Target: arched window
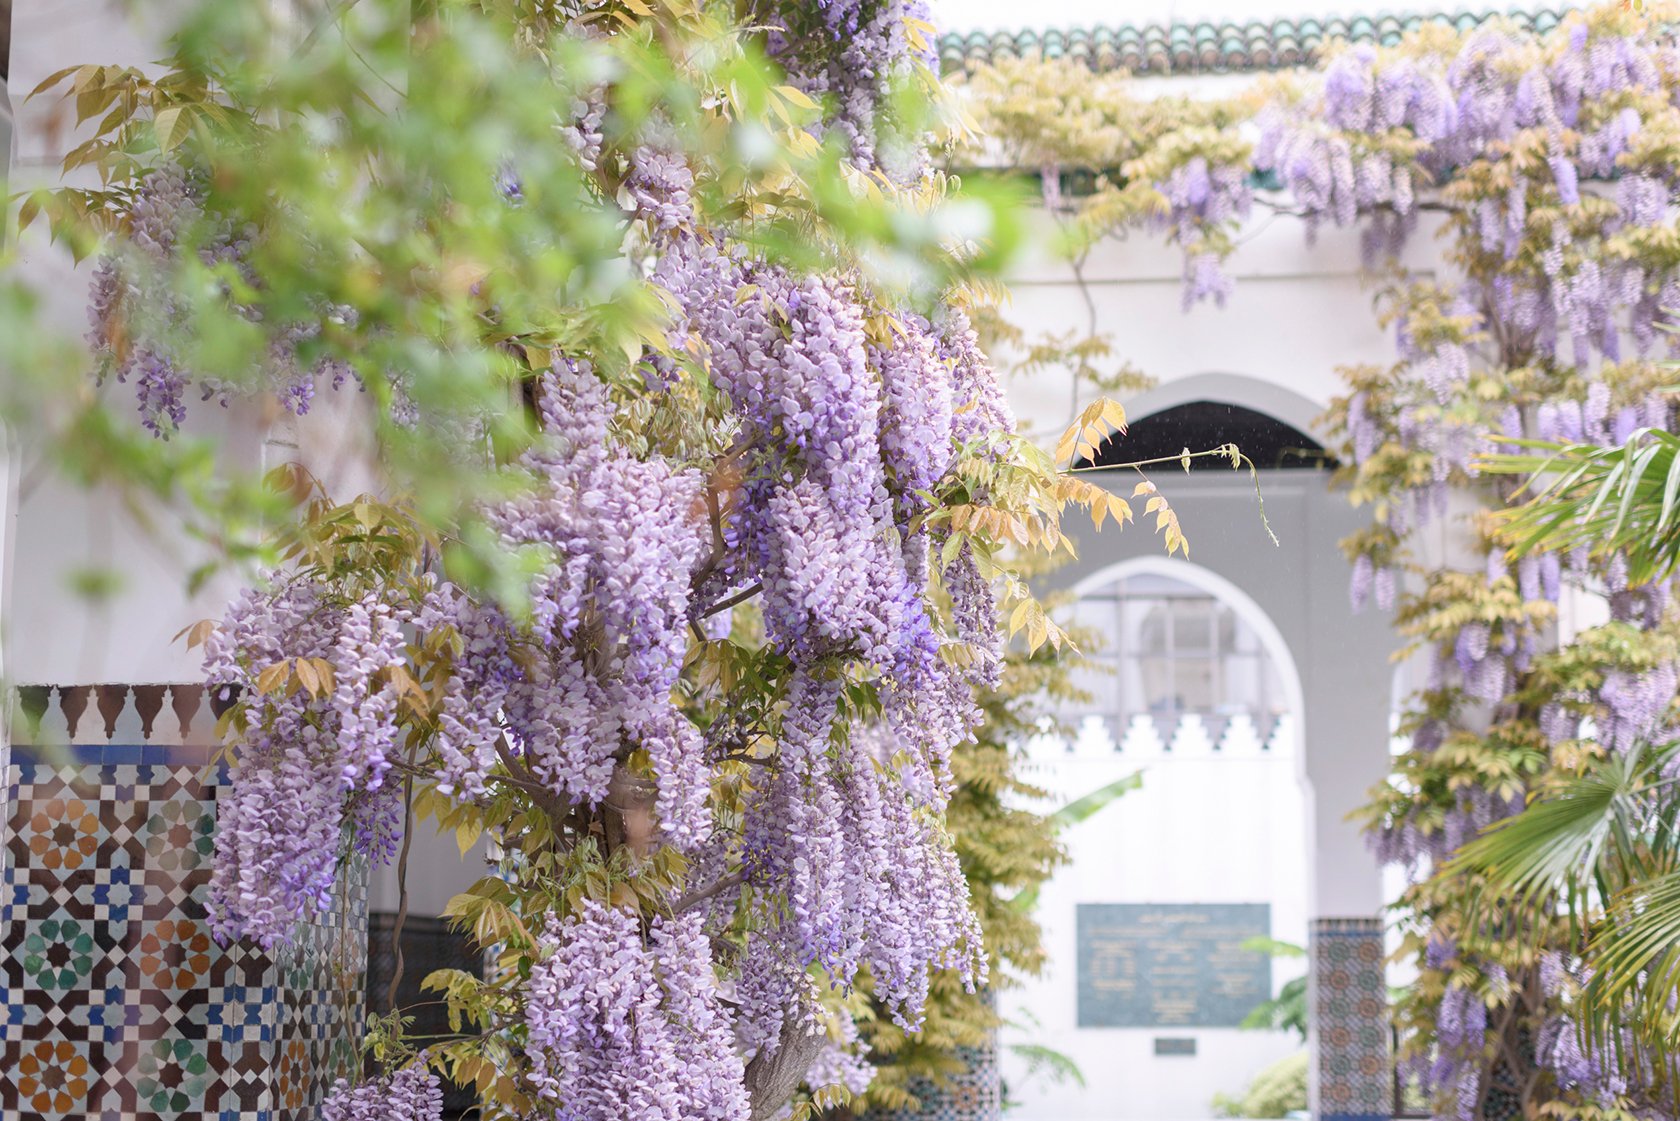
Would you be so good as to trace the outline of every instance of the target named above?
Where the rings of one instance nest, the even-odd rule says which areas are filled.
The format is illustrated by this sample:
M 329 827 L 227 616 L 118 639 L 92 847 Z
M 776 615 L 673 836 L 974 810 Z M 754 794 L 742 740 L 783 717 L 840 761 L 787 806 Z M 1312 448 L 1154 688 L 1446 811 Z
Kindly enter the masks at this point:
M 1078 686 L 1088 696 L 1071 704 L 1068 715 L 1077 720 L 1096 715 L 1123 727 L 1134 715 L 1148 715 L 1169 726 L 1179 717 L 1192 714 L 1220 720 L 1247 714 L 1259 728 L 1266 728 L 1288 711 L 1289 701 L 1279 671 L 1261 638 L 1236 609 L 1206 591 L 1172 577 L 1155 573 L 1137 573 L 1085 591 L 1073 611 L 1072 624 L 1080 630 L 1088 665 L 1078 673 Z

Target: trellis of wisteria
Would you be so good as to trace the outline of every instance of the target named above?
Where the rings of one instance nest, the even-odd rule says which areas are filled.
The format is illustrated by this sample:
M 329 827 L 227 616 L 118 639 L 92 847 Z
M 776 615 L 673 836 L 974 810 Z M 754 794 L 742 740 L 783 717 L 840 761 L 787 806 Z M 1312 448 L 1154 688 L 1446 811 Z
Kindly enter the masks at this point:
M 973 80 L 978 115 L 1016 157 L 1045 168 L 1046 203 L 1087 240 L 1140 228 L 1159 230 L 1185 251 L 1185 305 L 1227 299 L 1235 283 L 1225 266 L 1245 218 L 1263 208 L 1295 216 L 1310 237 L 1327 226 L 1361 229 L 1365 271 L 1396 344 L 1395 365 L 1345 370 L 1348 389 L 1325 418 L 1343 464 L 1337 479 L 1374 516 L 1370 527 L 1347 540 L 1353 603 L 1386 611 L 1429 672 L 1426 686 L 1407 701 L 1400 728 L 1410 743 L 1369 807 L 1370 835 L 1382 859 L 1412 872 L 1402 905 L 1407 951 L 1420 971 L 1397 1010 L 1406 1038 L 1401 1070 L 1420 1081 L 1440 1118 L 1503 1119 L 1552 1108 L 1572 1117 L 1675 1116 L 1674 1090 L 1665 1073 L 1578 1033 L 1569 1012 L 1581 989 L 1580 930 L 1557 916 L 1489 906 L 1476 875 L 1442 865 L 1462 844 L 1592 758 L 1674 738 L 1678 635 L 1667 585 L 1631 586 L 1625 562 L 1579 551 L 1508 558 L 1486 513 L 1506 503 L 1520 480 L 1483 474 L 1477 458 L 1522 438 L 1605 446 L 1644 428 L 1673 428 L 1670 358 L 1680 351 L 1680 252 L 1674 223 L 1680 134 L 1680 49 L 1656 16 L 1608 5 L 1572 14 L 1543 36 L 1494 20 L 1467 32 L 1426 24 L 1394 47 L 1341 46 L 1313 73 L 1262 82 L 1246 99 L 1216 105 L 1134 97 L 1121 80 L 1043 61 L 1006 64 Z M 1610 619 L 1558 641 L 1558 604 L 1573 588 L 1605 596 Z M 1100 173 L 1121 167 L 1087 199 L 1065 199 L 1055 187 L 1064 168 Z M 1447 555 L 1420 530 L 1446 522 Z M 1546 927 L 1538 954 L 1525 923 Z
M 132 387 L 144 426 L 161 439 L 189 438 L 193 414 L 262 388 L 296 415 L 366 397 L 395 443 L 432 428 L 501 462 L 468 511 L 442 525 L 416 501 L 368 496 L 338 504 L 299 466 L 278 475 L 296 504 L 279 540 L 289 559 L 200 629 L 209 686 L 225 704 L 234 771 L 220 804 L 210 910 L 216 936 L 277 947 L 331 898 L 346 860 L 400 861 L 417 815 L 496 844 L 500 864 L 450 909 L 499 960 L 486 981 L 448 972 L 430 978 L 462 1030 L 448 1040 L 408 1041 L 397 1016 L 374 1026 L 379 1077 L 337 1089 L 322 1109 L 329 1121 L 438 1117 L 440 1074 L 479 1087 L 487 1117 L 761 1119 L 786 1109 L 800 1083 L 828 1097 L 861 1090 L 870 1077 L 842 999 L 859 980 L 905 1030 L 920 1024 L 934 971 L 953 970 L 970 989 L 987 981 L 982 939 L 944 823 L 952 756 L 980 720 L 974 695 L 999 680 L 999 589 L 1033 645 L 1058 633 L 998 560 L 1005 545 L 1058 546 L 1057 513 L 1070 500 L 1129 517 L 1124 503 L 1065 475 L 1021 438 L 965 311 L 966 293 L 923 266 L 930 256 L 958 277 L 973 245 L 898 246 L 922 282 L 895 287 L 826 222 L 870 231 L 874 205 L 934 222 L 948 183 L 928 165 L 931 29 L 917 0 L 764 4 L 740 27 L 714 21 L 701 4 L 562 3 L 510 28 L 539 59 L 567 52 L 542 175 L 516 144 L 483 172 L 486 223 L 519 223 L 574 188 L 553 213 L 597 237 L 630 306 L 657 309 L 639 335 L 609 337 L 599 306 L 569 304 L 549 322 L 488 263 L 405 263 L 401 288 L 440 277 L 438 309 L 468 308 L 484 351 L 514 364 L 530 436 L 504 457 L 509 428 L 443 405 L 435 384 L 387 360 L 400 336 L 389 301 L 323 272 L 318 296 L 274 291 L 288 199 L 261 217 L 244 212 L 215 147 L 150 126 L 175 157 L 138 170 L 92 284 L 90 337 L 105 376 Z M 212 314 L 263 342 L 238 377 L 216 373 L 192 344 Z M 477 555 L 505 560 L 501 581 L 456 579 L 448 562 L 477 533 Z M 665 66 L 700 87 L 660 107 L 636 79 Z M 466 180 L 415 228 L 434 232 L 472 205 Z M 750 93 L 756 49 L 785 84 Z M 208 135 L 231 111 L 214 99 L 192 110 Z M 383 251 L 365 230 L 345 270 Z M 789 168 L 760 148 L 768 140 L 811 162 Z M 454 20 L 498 6 L 467 3 L 442 8 Z M 431 44 L 474 40 L 466 22 Z

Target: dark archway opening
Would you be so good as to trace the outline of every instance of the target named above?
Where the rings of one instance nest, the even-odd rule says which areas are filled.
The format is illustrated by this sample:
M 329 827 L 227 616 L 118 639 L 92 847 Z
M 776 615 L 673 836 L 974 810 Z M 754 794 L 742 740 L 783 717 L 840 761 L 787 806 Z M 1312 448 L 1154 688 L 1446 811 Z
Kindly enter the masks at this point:
M 1117 434 L 1104 441 L 1093 460 L 1077 463 L 1081 467 L 1105 467 L 1178 456 L 1185 448 L 1195 453 L 1233 443 L 1260 469 L 1323 469 L 1336 467 L 1336 461 L 1319 442 L 1298 429 L 1267 414 L 1231 403 L 1204 400 L 1181 404 L 1133 421 L 1125 434 Z M 1230 461 L 1219 456 L 1192 460 L 1192 469 L 1231 469 Z

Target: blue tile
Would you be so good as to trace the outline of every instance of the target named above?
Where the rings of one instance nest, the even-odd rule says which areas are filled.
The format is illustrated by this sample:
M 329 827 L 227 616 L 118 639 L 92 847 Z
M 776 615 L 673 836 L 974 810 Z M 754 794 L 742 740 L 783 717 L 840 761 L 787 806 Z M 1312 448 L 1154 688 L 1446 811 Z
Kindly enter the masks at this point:
M 109 744 L 105 745 L 101 761 L 105 766 L 136 765 L 143 762 L 143 754 L 146 749 L 145 745 L 127 745 Z
M 102 762 L 106 744 L 42 745 L 12 744 L 13 763 L 23 772 L 27 768 L 34 769 L 25 774 L 20 772 L 20 780 L 26 783 L 34 780 L 34 774 L 70 764 L 98 764 Z

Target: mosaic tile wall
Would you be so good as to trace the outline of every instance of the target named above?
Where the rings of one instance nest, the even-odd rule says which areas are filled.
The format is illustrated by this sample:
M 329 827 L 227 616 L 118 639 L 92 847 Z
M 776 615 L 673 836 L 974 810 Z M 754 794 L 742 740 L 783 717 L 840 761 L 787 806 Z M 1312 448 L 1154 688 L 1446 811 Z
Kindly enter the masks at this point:
M 1002 1088 L 998 1058 L 998 1038 L 995 1030 L 987 1046 L 958 1048 L 957 1054 L 966 1067 L 961 1073 L 948 1076 L 942 1085 L 925 1078 L 912 1080 L 906 1088 L 922 1103 L 918 1111 L 873 1111 L 865 1115 L 865 1121 L 1000 1121 L 1002 1114 Z M 985 989 L 982 994 L 995 1011 L 995 990 Z
M 1390 1029 L 1384 968 L 1383 928 L 1378 918 L 1324 918 L 1313 920 L 1310 935 L 1309 997 L 1315 1036 L 1312 1084 L 1313 1115 L 1316 1121 L 1388 1121 L 1393 1111 L 1393 1087 L 1390 1050 Z
M 999 1121 L 1002 1116 L 1000 1076 L 995 1042 L 991 1046 L 980 1048 L 958 1048 L 958 1054 L 968 1066 L 964 1072 L 949 1077 L 943 1087 L 925 1079 L 913 1079 L 906 1088 L 922 1102 L 920 1111 L 873 1111 L 866 1115 L 866 1121 Z
M 311 1121 L 326 1087 L 353 1066 L 362 1029 L 366 936 L 366 870 L 349 873 L 334 910 L 300 932 L 292 949 L 269 955 L 242 943 L 223 949 L 210 940 L 204 911 L 216 795 L 227 774 L 209 740 L 214 718 L 198 686 L 22 688 L 14 728 L 40 724 L 31 736 L 15 734 L 5 762 L 6 808 L 0 874 L 0 1001 L 6 1012 L 0 1039 L 0 1119 Z

